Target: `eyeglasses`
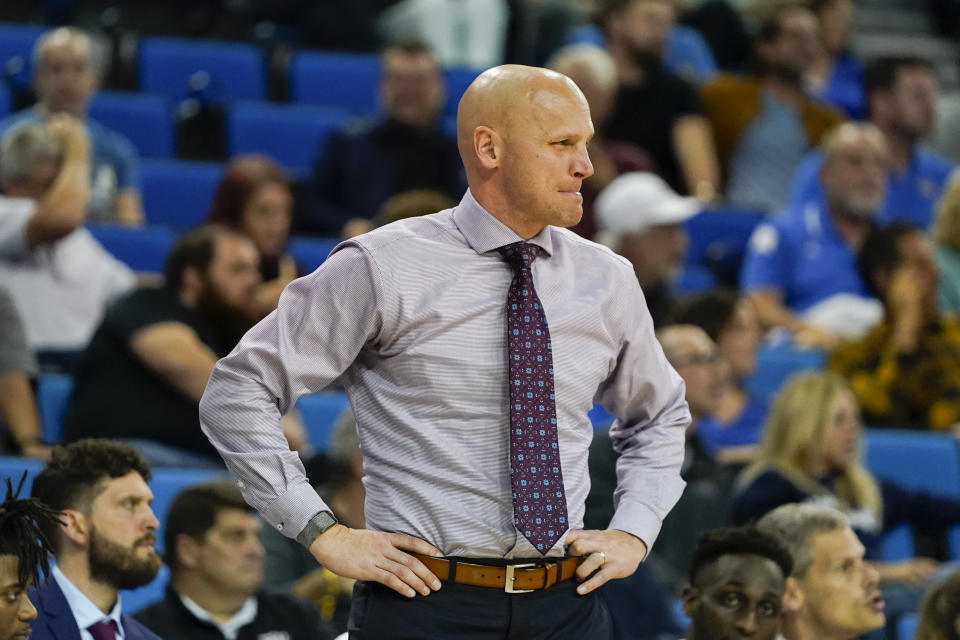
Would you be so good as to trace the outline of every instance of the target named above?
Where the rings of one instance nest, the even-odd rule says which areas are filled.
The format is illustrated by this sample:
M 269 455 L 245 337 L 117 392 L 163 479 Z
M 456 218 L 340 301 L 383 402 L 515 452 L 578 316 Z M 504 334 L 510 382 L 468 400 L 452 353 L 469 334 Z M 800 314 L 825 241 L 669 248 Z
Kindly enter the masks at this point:
M 715 365 L 719 360 L 719 354 L 714 350 L 703 352 L 695 352 L 677 357 L 673 359 L 672 363 L 675 368 L 691 365 Z

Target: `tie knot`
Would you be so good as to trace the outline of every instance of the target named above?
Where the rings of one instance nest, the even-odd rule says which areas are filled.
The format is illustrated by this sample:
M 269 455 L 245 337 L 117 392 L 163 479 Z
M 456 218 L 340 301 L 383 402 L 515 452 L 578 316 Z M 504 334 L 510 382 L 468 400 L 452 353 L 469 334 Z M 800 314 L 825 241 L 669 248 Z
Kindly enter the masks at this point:
M 87 628 L 94 640 L 115 640 L 116 636 L 117 626 L 115 620 L 102 620 L 92 625 Z
M 513 268 L 516 271 L 525 266 L 529 267 L 539 254 L 539 247 L 524 241 L 517 242 L 500 247 L 499 251 L 504 258 Z

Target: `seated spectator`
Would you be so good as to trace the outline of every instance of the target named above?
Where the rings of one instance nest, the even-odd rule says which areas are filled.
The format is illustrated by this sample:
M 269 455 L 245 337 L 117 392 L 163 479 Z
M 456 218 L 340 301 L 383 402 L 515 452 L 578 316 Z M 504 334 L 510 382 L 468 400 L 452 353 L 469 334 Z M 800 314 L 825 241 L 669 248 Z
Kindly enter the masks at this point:
M 4 500 L 0 505 L 0 593 L 4 594 L 0 608 L 0 640 L 25 640 L 31 636 L 30 622 L 37 618 L 38 611 L 28 597 L 27 590 L 43 576 L 49 575 L 49 546 L 42 533 L 41 527 L 49 529 L 57 526 L 57 520 L 61 515 L 34 498 L 19 499 L 22 484 L 14 491 L 11 479 L 7 477 L 7 488 Z
M 36 402 L 30 381 L 37 373 L 36 361 L 27 344 L 25 332 L 17 310 L 5 288 L 0 285 L 0 424 L 6 424 L 7 438 L 19 454 L 28 457 L 47 457 L 50 449 L 42 444 L 39 419 Z
M 926 595 L 920 609 L 918 625 L 914 636 L 915 640 L 956 640 L 960 635 L 960 572 L 957 572 L 931 589 Z
M 8 132 L 0 142 L 0 183 L 5 195 L 0 197 L 0 280 L 8 289 L 23 319 L 29 345 L 38 355 L 41 366 L 71 368 L 78 352 L 85 348 L 108 303 L 135 286 L 135 277 L 131 270 L 111 256 L 81 224 L 89 190 L 89 161 L 88 142 L 81 123 L 71 116 L 59 115 L 51 118 L 47 124 L 29 124 Z
M 786 203 L 791 179 L 806 152 L 818 144 L 829 130 L 843 121 L 842 115 L 816 101 L 805 92 L 803 80 L 813 64 L 819 42 L 819 28 L 815 16 L 801 4 L 791 2 L 778 4 L 773 16 L 762 23 L 756 42 L 757 67 L 754 74 L 747 76 L 722 76 L 705 86 L 701 93 L 712 130 L 724 177 L 726 199 L 732 204 L 771 212 L 780 210 Z
M 256 247 L 244 234 L 217 226 L 208 226 L 189 232 L 180 238 L 167 259 L 164 287 L 141 289 L 119 300 L 108 311 L 79 364 L 63 432 L 66 442 L 89 436 L 121 438 L 135 445 L 155 464 L 163 466 L 219 464 L 218 456 L 200 429 L 197 406 L 215 362 L 232 349 L 245 331 L 253 324 L 247 312 L 260 279 Z
M 905 523 L 931 528 L 942 528 L 960 522 L 960 500 L 909 490 L 897 484 L 875 477 L 859 461 L 862 429 L 855 397 L 842 379 L 830 373 L 808 373 L 793 377 L 782 390 L 774 403 L 757 459 L 738 479 L 739 492 L 734 501 L 733 520 L 736 524 L 749 522 L 786 503 L 805 502 L 833 507 L 845 513 L 872 561 L 879 557 L 881 537 L 900 524 Z M 926 582 L 936 570 L 936 563 L 926 558 L 914 558 L 898 562 L 876 562 L 880 583 L 896 596 L 896 602 L 888 602 L 889 614 L 911 611 L 918 603 Z
M 876 568 L 864 559 L 864 548 L 851 528 L 846 517 L 836 510 L 814 504 L 788 504 L 772 511 L 757 522 L 757 528 L 779 540 L 789 551 L 793 561 L 793 570 L 786 582 L 782 620 L 782 635 L 785 640 L 851 640 L 871 631 L 882 628 L 885 622 L 884 601 L 878 586 L 879 581 Z
M 751 638 L 758 640 L 773 640 L 779 636 L 782 603 L 786 580 L 791 574 L 793 562 L 789 553 L 775 537 L 752 528 L 729 528 L 705 532 L 698 539 L 692 554 L 688 584 L 683 593 L 683 611 L 692 620 L 685 640 L 699 640 Z
M 921 230 L 896 223 L 890 227 L 874 229 L 862 247 L 858 259 L 859 272 L 872 294 L 883 302 L 884 319 L 861 339 L 841 344 L 831 353 L 829 368 L 847 379 L 857 398 L 869 425 L 908 428 L 943 430 L 952 428 L 960 419 L 960 322 L 939 312 L 937 306 L 939 273 L 929 240 Z
M 317 567 L 316 560 L 307 548 L 270 527 L 261 529 L 260 539 L 266 552 L 263 587 L 288 590 L 311 601 L 339 632 L 346 631 L 354 581 L 337 575 L 322 567 Z M 355 419 L 351 410 L 347 410 L 338 418 L 328 449 L 305 462 L 307 474 L 317 492 L 337 514 L 338 520 L 348 527 L 362 529 L 365 525 L 364 505 L 365 493 L 362 480 L 364 474 Z
M 941 312 L 954 313 L 960 312 L 960 172 L 955 171 L 938 205 L 932 233 L 935 255 L 940 274 L 938 305 Z
M 86 203 L 87 221 L 112 222 L 135 226 L 144 223 L 140 192 L 139 156 L 131 142 L 124 136 L 87 117 L 87 108 L 105 71 L 104 57 L 88 34 L 72 27 L 61 27 L 47 33 L 37 42 L 32 60 L 35 88 L 38 100 L 36 105 L 0 121 L 0 134 L 22 125 L 47 121 L 51 116 L 62 113 L 74 116 L 83 123 L 90 141 L 89 197 Z
M 148 486 L 151 474 L 148 464 L 134 449 L 117 442 L 89 439 L 54 449 L 51 459 L 34 479 L 32 495 L 47 506 L 64 514 L 60 520 L 40 524 L 45 540 L 50 541 L 57 564 L 46 583 L 30 591 L 29 595 L 39 612 L 31 640 L 111 639 L 116 636 L 128 640 L 161 640 L 123 611 L 119 590 L 139 588 L 151 582 L 160 570 L 161 560 L 155 549 L 155 531 L 159 524 L 150 506 L 154 496 Z
M 292 216 L 292 197 L 289 179 L 281 168 L 266 155 L 246 155 L 234 159 L 228 164 L 223 178 L 217 188 L 209 211 L 208 222 L 220 223 L 246 234 L 253 242 L 258 250 L 261 282 L 257 287 L 252 315 L 257 318 L 262 317 L 274 309 L 285 286 L 298 276 L 297 265 L 286 251 Z
M 673 304 L 672 280 L 681 267 L 689 240 L 684 222 L 699 211 L 701 205 L 695 198 L 678 196 L 663 180 L 654 174 L 634 172 L 618 176 L 598 197 L 596 203 L 596 218 L 599 231 L 597 239 L 631 262 L 642 290 L 655 327 L 663 326 Z
M 704 116 L 703 106 L 694 87 L 668 70 L 663 62 L 668 36 L 675 20 L 675 14 L 672 0 L 606 0 L 601 19 L 610 53 L 615 62 L 620 86 L 612 111 L 603 123 L 595 117 L 596 125 L 606 139 L 627 142 L 638 146 L 650 153 L 660 176 L 678 193 L 695 195 L 705 201 L 713 200 L 719 185 L 719 170 L 707 120 Z
M 381 55 L 382 73 L 380 91 L 385 117 L 378 122 L 355 126 L 334 133 L 326 143 L 317 163 L 309 195 L 296 201 L 295 227 L 300 232 L 329 236 L 340 236 L 345 225 L 353 218 L 372 220 L 384 204 L 392 197 L 414 189 L 430 189 L 439 191 L 458 203 L 466 188 L 465 176 L 456 143 L 442 131 L 439 120 L 445 97 L 445 90 L 441 70 L 431 51 L 420 43 L 389 45 Z
M 849 53 L 850 41 L 853 30 L 855 5 L 852 0 L 810 0 L 808 6 L 818 19 L 821 36 L 821 43 L 814 61 L 805 77 L 807 85 L 818 99 L 846 113 L 850 118 L 858 120 L 865 118 L 866 102 L 863 83 L 864 71 L 862 64 Z
M 184 490 L 175 498 L 166 517 L 164 538 L 165 560 L 171 571 L 170 582 L 163 600 L 137 613 L 135 618 L 162 637 L 201 640 L 283 638 L 289 640 L 327 640 L 337 635 L 309 603 L 290 594 L 260 590 L 264 566 L 264 550 L 258 539 L 261 521 L 232 482 L 221 481 L 195 485 Z
M 591 44 L 569 45 L 556 53 L 547 63 L 547 67 L 571 78 L 584 94 L 590 109 L 591 117 L 596 124 L 605 121 L 616 98 L 618 80 L 615 62 L 605 50 Z M 595 173 L 583 181 L 581 192 L 583 199 L 583 215 L 580 222 L 570 229 L 591 240 L 596 232 L 594 212 L 595 199 L 617 176 L 628 172 L 655 171 L 654 163 L 647 152 L 634 144 L 605 139 L 602 131 L 598 131 L 590 142 L 589 155 Z
M 856 267 L 856 254 L 873 225 L 873 219 L 884 196 L 884 168 L 886 149 L 882 135 L 874 126 L 846 123 L 832 133 L 825 145 L 825 162 L 820 172 L 825 191 L 824 203 L 812 202 L 795 210 L 788 210 L 775 219 L 756 228 L 749 242 L 741 273 L 741 288 L 754 302 L 764 328 L 782 327 L 794 331 L 797 344 L 829 346 L 835 343 L 837 333 L 859 336 L 880 318 L 880 306 L 870 298 Z
M 761 394 L 748 391 L 745 387 L 746 380 L 756 369 L 758 348 L 762 334 L 752 301 L 731 291 L 715 290 L 694 297 L 683 302 L 671 317 L 671 321 L 678 324 L 689 324 L 701 327 L 716 345 L 722 368 L 720 397 L 714 410 L 699 421 L 697 429 L 698 440 L 708 455 L 720 462 L 730 464 L 742 464 L 752 460 L 756 452 L 768 410 L 768 400 Z
M 919 143 L 931 133 L 934 124 L 938 97 L 935 72 L 929 62 L 913 57 L 892 57 L 875 60 L 868 66 L 865 77 L 866 91 L 869 103 L 869 120 L 882 131 L 888 147 L 887 193 L 876 219 L 878 223 L 905 222 L 927 229 L 931 226 L 934 210 L 953 168 L 951 162 L 921 147 Z M 823 162 L 823 152 L 815 151 L 807 155 L 795 173 L 790 190 L 790 204 L 797 206 L 823 199 L 823 191 L 820 168 Z

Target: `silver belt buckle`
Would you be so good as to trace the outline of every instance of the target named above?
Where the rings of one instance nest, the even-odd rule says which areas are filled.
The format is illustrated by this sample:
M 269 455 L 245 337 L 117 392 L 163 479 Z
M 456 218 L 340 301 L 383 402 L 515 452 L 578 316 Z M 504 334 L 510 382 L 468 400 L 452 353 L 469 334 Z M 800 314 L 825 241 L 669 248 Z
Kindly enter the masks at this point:
M 520 593 L 527 593 L 533 591 L 532 589 L 514 589 L 513 586 L 515 579 L 514 573 L 516 569 L 532 568 L 536 568 L 538 565 L 534 563 L 527 563 L 523 564 L 512 564 L 506 566 L 506 576 L 504 588 L 504 592 L 513 594 Z

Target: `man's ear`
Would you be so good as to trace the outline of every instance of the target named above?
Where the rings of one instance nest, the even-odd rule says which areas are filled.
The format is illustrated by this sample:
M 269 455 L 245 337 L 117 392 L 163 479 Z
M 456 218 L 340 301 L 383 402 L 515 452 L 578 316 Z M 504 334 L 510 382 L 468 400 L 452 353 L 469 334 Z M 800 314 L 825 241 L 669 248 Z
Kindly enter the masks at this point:
M 805 598 L 803 590 L 799 581 L 793 577 L 788 577 L 785 581 L 785 589 L 782 602 L 784 613 L 794 613 L 802 609 L 805 603 Z
M 693 617 L 694 612 L 699 595 L 699 591 L 694 587 L 690 586 L 686 586 L 683 591 L 681 596 L 684 614 L 689 617 Z
M 181 534 L 176 537 L 175 543 L 176 551 L 174 555 L 173 562 L 186 568 L 194 568 L 197 566 L 199 554 L 199 543 L 190 536 L 185 534 Z
M 182 279 L 182 287 L 187 291 L 194 292 L 198 292 L 203 288 L 203 283 L 200 271 L 195 267 L 189 266 L 184 269 Z
M 474 152 L 478 160 L 483 167 L 488 170 L 492 170 L 496 168 L 500 165 L 504 146 L 502 137 L 493 129 L 486 126 L 482 125 L 475 128 L 473 134 L 473 146 Z
M 90 534 L 90 522 L 88 517 L 80 511 L 73 509 L 64 509 L 60 518 L 61 523 L 60 528 L 60 532 L 67 540 L 80 547 L 85 547 L 89 544 Z

